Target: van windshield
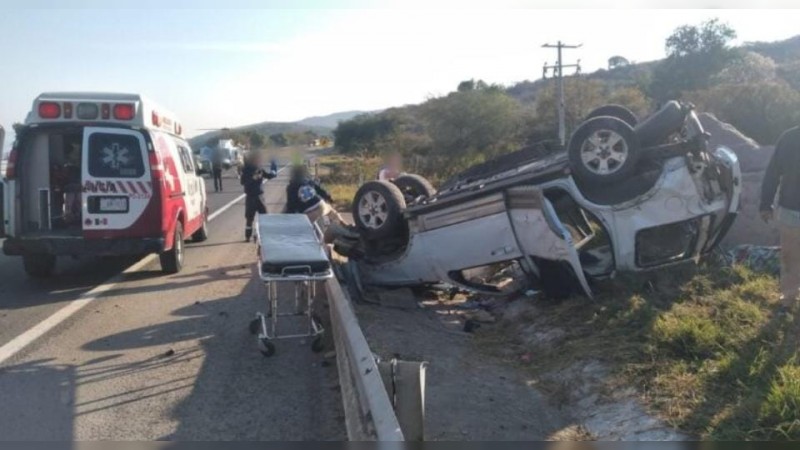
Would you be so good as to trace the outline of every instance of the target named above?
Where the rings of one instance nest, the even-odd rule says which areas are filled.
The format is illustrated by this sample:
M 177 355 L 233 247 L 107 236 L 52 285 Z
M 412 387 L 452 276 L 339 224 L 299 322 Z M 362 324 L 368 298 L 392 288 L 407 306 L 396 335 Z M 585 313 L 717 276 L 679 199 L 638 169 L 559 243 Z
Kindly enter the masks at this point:
M 144 175 L 145 171 L 143 157 L 139 140 L 136 136 L 119 134 L 98 132 L 93 134 L 89 137 L 88 160 L 88 171 L 91 176 L 99 178 L 138 178 Z

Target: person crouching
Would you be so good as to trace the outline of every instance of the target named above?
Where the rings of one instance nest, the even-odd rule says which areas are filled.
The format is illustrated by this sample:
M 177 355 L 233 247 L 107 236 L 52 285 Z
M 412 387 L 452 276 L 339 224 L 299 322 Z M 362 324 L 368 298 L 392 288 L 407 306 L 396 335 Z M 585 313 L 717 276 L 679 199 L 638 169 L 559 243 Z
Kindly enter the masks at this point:
M 310 221 L 317 224 L 325 233 L 325 242 L 330 243 L 333 237 L 328 232 L 330 228 L 342 228 L 345 224 L 343 219 L 331 204 L 333 200 L 328 192 L 309 176 L 307 169 L 304 165 L 297 165 L 292 168 L 289 184 L 286 189 L 286 204 L 285 213 L 299 213 L 306 214 Z

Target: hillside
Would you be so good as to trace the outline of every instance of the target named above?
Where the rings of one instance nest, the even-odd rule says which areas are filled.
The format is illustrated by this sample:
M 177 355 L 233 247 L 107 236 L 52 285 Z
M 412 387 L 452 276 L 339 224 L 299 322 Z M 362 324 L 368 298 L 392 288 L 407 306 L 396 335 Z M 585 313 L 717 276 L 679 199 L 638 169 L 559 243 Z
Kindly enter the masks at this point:
M 266 138 L 275 135 L 303 135 L 307 134 L 319 136 L 329 136 L 340 121 L 348 120 L 358 115 L 365 113 L 365 111 L 346 111 L 320 116 L 313 116 L 293 122 L 276 122 L 268 121 L 231 128 L 227 133 L 242 135 L 256 133 Z M 209 141 L 219 137 L 222 130 L 216 130 L 201 134 L 189 139 L 191 145 L 198 148 L 204 145 Z
M 340 123 L 338 122 L 349 120 L 358 115 L 368 113 L 378 113 L 381 111 L 364 111 L 355 110 L 349 111 L 339 112 L 321 116 L 313 116 L 298 121 L 295 123 L 313 127 L 319 127 L 334 128 Z

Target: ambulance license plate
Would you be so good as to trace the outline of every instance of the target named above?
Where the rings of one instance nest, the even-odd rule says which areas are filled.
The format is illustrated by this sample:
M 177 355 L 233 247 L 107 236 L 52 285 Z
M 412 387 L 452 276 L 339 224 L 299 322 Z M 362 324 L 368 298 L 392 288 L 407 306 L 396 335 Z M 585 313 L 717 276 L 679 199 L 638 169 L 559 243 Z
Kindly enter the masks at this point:
M 99 212 L 127 212 L 129 208 L 128 201 L 128 197 L 101 197 L 99 200 Z

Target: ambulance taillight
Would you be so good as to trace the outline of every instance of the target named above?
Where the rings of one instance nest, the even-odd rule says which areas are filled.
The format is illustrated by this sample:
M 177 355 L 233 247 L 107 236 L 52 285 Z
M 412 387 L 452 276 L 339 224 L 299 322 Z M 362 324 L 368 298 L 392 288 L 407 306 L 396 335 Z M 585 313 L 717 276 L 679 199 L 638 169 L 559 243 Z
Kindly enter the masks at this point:
M 55 119 L 61 117 L 61 107 L 58 103 L 52 102 L 41 102 L 38 107 L 38 111 L 40 118 L 47 119 Z
M 113 115 L 116 120 L 132 120 L 135 115 L 135 108 L 133 104 L 115 104 L 113 110 Z

